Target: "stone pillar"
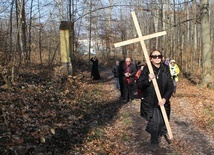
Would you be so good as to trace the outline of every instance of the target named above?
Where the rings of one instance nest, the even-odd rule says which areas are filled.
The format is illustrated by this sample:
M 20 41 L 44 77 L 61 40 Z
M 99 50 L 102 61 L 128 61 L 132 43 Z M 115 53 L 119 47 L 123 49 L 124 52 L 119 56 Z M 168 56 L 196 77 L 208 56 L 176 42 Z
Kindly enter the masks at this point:
M 71 62 L 71 50 L 73 45 L 72 42 L 72 36 L 73 26 L 72 22 L 68 21 L 61 21 L 60 28 L 60 45 L 61 61 L 61 70 L 63 74 L 67 75 L 71 75 L 73 74 L 73 70 Z

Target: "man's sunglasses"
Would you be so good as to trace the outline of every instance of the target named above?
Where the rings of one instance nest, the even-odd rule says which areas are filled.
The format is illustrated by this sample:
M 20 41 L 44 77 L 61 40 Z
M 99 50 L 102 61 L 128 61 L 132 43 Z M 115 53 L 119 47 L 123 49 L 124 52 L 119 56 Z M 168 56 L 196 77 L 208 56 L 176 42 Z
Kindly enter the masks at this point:
M 158 59 L 156 58 L 162 59 L 162 55 L 151 55 L 150 57 L 154 59 Z

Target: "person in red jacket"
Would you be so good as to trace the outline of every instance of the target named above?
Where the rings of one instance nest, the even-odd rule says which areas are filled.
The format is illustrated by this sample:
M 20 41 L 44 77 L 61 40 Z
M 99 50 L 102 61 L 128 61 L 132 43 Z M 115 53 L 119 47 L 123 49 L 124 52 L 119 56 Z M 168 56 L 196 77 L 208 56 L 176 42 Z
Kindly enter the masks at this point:
M 121 77 L 121 80 L 122 90 L 123 88 L 122 93 L 122 98 L 124 103 L 131 102 L 134 98 L 134 91 L 133 91 L 134 86 L 135 82 L 134 84 L 134 79 L 136 72 L 136 68 L 134 64 L 130 62 L 132 61 L 131 60 L 130 58 L 126 58 L 125 61 L 126 62 L 122 64 L 120 68 L 119 73 Z

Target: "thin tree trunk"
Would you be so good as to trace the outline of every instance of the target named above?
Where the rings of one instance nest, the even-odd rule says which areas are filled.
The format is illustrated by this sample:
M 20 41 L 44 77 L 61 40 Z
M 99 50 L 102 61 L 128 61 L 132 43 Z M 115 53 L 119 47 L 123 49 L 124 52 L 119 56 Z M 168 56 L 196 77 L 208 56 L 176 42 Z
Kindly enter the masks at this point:
M 9 31 L 10 35 L 10 39 L 8 40 L 10 40 L 9 44 L 10 50 L 10 54 L 6 56 L 10 58 L 7 60 L 11 60 L 12 51 L 13 43 L 12 45 L 13 39 L 12 39 L 13 25 L 13 20 L 12 22 L 13 13 L 14 1 L 16 0 L 12 0 L 10 14 L 10 33 Z
M 22 16 L 21 21 L 21 30 L 22 30 L 21 32 L 22 36 L 21 34 L 22 38 L 21 36 L 22 48 L 22 53 L 24 54 L 22 54 L 24 58 L 24 59 L 26 63 L 27 58 L 26 60 L 27 57 L 26 56 L 27 51 L 26 46 L 27 46 L 26 41 L 27 43 L 26 32 L 26 22 L 25 7 L 25 0 L 22 0 L 22 8 L 21 12 Z
M 213 82 L 211 74 L 211 68 L 212 70 L 211 61 L 211 46 L 210 29 L 209 12 L 209 0 L 201 0 L 200 3 L 201 23 L 202 47 L 202 66 L 203 70 L 202 77 L 202 83 L 200 83 L 204 86 L 208 86 Z
M 21 38 L 21 34 L 20 31 L 21 33 L 20 27 L 21 29 L 21 21 L 22 15 L 21 11 L 23 6 L 21 5 L 20 4 L 18 0 L 16 0 L 16 13 L 17 27 L 16 40 L 15 38 L 16 44 L 15 52 L 19 52 L 18 53 L 19 58 L 18 59 L 16 53 L 14 53 L 13 60 L 14 64 L 16 61 L 18 64 L 18 66 L 20 66 L 22 57 L 22 47 L 20 39 Z
M 29 44 L 28 47 L 28 51 L 26 55 L 27 65 L 29 64 L 31 60 L 29 59 L 31 59 L 30 54 L 31 56 L 31 47 L 32 39 L 31 32 L 32 18 L 32 14 L 33 4 L 33 0 L 31 0 L 30 15 L 29 28 L 28 43 Z
M 38 0 L 38 6 L 39 20 L 39 50 L 40 62 L 41 66 L 43 64 L 42 59 L 42 41 L 41 43 L 42 36 L 41 38 L 42 25 L 40 20 L 41 16 L 40 9 L 40 1 Z
M 158 8 L 157 3 L 158 5 L 158 0 L 155 1 L 155 7 L 154 5 L 155 8 L 153 13 L 154 15 L 154 19 L 153 17 L 154 23 L 154 29 L 155 33 L 158 32 L 159 19 L 160 15 L 159 17 L 160 12 L 159 14 L 160 10 Z M 158 36 L 156 39 L 156 43 L 154 48 L 157 49 L 158 47 Z M 165 28 L 164 27 L 165 23 L 164 22 L 160 24 L 163 24 L 162 28 L 163 27 L 164 30 Z M 164 18 L 164 16 L 162 20 L 163 22 Z

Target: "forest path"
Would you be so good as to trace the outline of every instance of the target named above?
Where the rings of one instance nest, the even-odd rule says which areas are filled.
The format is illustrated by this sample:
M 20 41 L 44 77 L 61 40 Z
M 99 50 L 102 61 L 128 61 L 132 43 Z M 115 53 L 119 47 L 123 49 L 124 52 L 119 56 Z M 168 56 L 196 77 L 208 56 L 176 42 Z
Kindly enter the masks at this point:
M 150 135 L 145 131 L 146 121 L 140 117 L 140 100 L 136 98 L 134 101 L 124 104 L 120 98 L 120 92 L 115 88 L 113 75 L 110 68 L 103 67 L 100 73 L 102 79 L 94 81 L 90 78 L 90 74 L 88 71 L 80 80 L 75 77 L 69 77 L 68 80 L 57 78 L 51 80 L 46 78 L 46 74 L 31 74 L 32 70 L 26 72 L 20 81 L 19 85 L 15 86 L 13 90 L 1 89 L 0 98 L 0 154 L 6 155 L 7 154 L 28 155 L 26 154 L 39 155 L 55 154 L 66 155 L 148 155 L 152 154 L 150 150 Z M 214 90 L 205 89 L 194 85 L 184 78 L 180 77 L 180 79 L 176 95 L 171 98 L 172 111 L 171 115 L 170 124 L 174 138 L 172 144 L 168 145 L 162 137 L 160 148 L 155 154 L 160 155 L 214 155 L 213 139 L 214 135 Z
M 210 155 L 214 154 L 213 126 L 211 123 L 211 127 L 207 127 L 202 119 L 206 117 L 207 118 L 203 111 L 208 107 L 213 109 L 212 102 L 212 95 L 214 91 L 206 89 L 199 88 L 191 83 L 187 80 L 181 76 L 179 83 L 177 91 L 176 96 L 171 98 L 171 103 L 172 107 L 170 124 L 171 126 L 174 138 L 171 144 L 169 146 L 163 137 L 161 141 L 160 147 L 157 152 L 152 154 L 162 155 L 172 155 L 176 154 L 189 155 Z M 147 155 L 151 154 L 150 147 L 150 136 L 145 130 L 146 125 L 146 121 L 140 117 L 140 99 L 135 99 L 134 101 L 124 104 L 120 109 L 117 115 L 114 120 L 114 123 L 108 124 L 112 128 L 107 127 L 106 129 L 108 133 L 117 132 L 122 132 L 126 134 L 128 138 L 124 139 L 124 143 L 128 148 L 124 151 L 120 152 L 120 154 L 139 155 Z M 118 90 L 111 88 L 111 92 L 114 96 L 119 98 L 120 94 Z M 105 85 L 111 86 L 109 84 L 114 87 L 114 79 Z M 126 121 L 131 123 L 123 123 Z M 114 130 L 119 129 L 116 131 Z

